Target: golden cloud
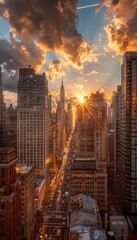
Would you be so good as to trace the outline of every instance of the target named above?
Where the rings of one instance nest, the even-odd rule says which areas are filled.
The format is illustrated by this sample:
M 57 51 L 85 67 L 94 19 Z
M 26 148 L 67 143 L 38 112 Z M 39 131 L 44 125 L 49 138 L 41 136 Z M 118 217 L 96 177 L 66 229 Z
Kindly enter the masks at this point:
M 111 4 L 108 8 L 106 16 L 112 16 L 112 22 L 105 27 L 105 30 L 107 35 L 108 41 L 108 45 L 104 47 L 106 51 L 113 50 L 118 54 L 123 54 L 123 52 L 128 51 L 137 51 L 137 0 L 120 0 L 115 1 L 113 0 Z M 112 12 L 113 14 L 110 13 Z

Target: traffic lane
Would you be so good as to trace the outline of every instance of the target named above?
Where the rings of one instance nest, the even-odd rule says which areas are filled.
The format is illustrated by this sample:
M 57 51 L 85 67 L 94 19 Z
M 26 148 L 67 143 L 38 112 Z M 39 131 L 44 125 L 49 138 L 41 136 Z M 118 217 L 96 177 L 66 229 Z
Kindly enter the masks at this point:
M 56 235 L 60 235 L 60 240 L 61 239 L 65 239 L 63 238 L 65 234 L 65 231 L 66 223 L 65 226 L 62 225 L 63 221 L 62 223 L 62 219 L 59 219 L 55 218 L 53 219 L 49 219 L 48 223 L 47 221 L 47 226 L 45 230 L 45 234 L 49 237 L 51 234 L 53 238 L 54 237 L 59 237 L 59 236 Z M 61 232 L 60 233 L 60 234 L 57 233 Z

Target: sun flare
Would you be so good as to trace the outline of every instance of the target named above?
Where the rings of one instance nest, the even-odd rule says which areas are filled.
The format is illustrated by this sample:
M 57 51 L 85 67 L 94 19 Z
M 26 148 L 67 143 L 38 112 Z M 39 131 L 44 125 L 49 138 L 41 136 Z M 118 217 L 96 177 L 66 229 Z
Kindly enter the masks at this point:
M 85 101 L 83 96 L 78 96 L 78 99 L 81 104 L 83 104 Z

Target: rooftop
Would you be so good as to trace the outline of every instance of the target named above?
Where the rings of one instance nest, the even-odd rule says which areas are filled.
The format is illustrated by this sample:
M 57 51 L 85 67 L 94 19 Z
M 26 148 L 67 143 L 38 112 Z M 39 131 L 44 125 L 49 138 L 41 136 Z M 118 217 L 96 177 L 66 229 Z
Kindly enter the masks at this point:
M 70 221 L 70 225 L 71 227 L 76 225 L 87 226 L 93 226 L 99 224 L 100 224 L 100 222 L 96 200 L 92 199 L 91 197 L 84 194 L 78 194 L 74 196 L 72 196 L 72 198 L 74 202 L 74 198 L 78 199 L 79 196 L 80 205 L 79 209 L 72 210 L 71 215 Z
M 104 229 L 99 229 L 99 230 L 97 229 L 93 230 L 89 227 L 86 227 L 78 225 L 70 229 L 70 231 L 78 232 L 78 240 L 83 240 L 81 239 L 86 240 L 105 240 L 107 239 L 106 234 Z
M 84 158 L 83 161 L 75 161 L 72 163 L 71 170 L 84 170 L 82 169 L 89 170 L 96 170 L 96 162 L 94 161 L 86 161 Z
M 17 164 L 16 167 L 16 173 L 20 174 L 24 174 L 29 173 L 29 171 L 34 167 L 32 166 L 28 166 L 24 164 Z
M 124 216 L 110 216 L 110 223 L 113 225 L 127 225 L 127 224 L 126 220 Z
M 45 178 L 43 177 L 38 177 L 40 178 L 35 178 L 35 190 L 36 190 L 40 189 L 45 182 Z

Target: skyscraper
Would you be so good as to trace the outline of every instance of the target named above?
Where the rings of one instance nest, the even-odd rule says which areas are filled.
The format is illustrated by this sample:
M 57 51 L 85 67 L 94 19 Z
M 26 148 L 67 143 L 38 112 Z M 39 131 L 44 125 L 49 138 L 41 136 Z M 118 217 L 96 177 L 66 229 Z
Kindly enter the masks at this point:
M 79 192 L 83 192 L 92 196 L 98 201 L 99 207 L 102 211 L 106 210 L 107 206 L 107 173 L 106 150 L 106 103 L 103 94 L 97 92 L 91 95 L 90 99 L 85 100 L 84 104 L 79 104 L 77 108 L 77 112 L 76 131 L 77 138 L 76 139 L 77 149 L 75 150 L 74 161 L 71 167 L 70 176 L 70 180 L 71 184 L 70 189 L 71 194 L 76 194 Z
M 1 66 L 0 69 L 0 147 L 7 147 L 11 144 L 8 144 L 8 138 L 6 128 L 6 106 L 4 102 L 4 96 L 2 86 L 2 75 Z
M 3 116 L 3 98 L 2 85 L 2 79 L 1 66 L 0 68 L 0 128 L 2 126 Z
M 64 107 L 65 103 L 65 92 L 63 83 L 63 79 L 61 84 L 60 91 L 60 102 L 58 103 L 57 112 L 57 119 L 60 124 L 60 147 L 61 153 L 63 152 L 65 143 L 65 138 L 66 134 L 65 127 L 65 111 Z
M 63 79 L 62 82 L 60 90 L 60 102 L 62 109 L 64 109 L 65 97 L 65 92 L 63 83 Z
M 120 151 L 120 101 L 121 91 L 121 87 L 119 84 L 117 87 L 117 91 L 115 92 L 113 92 L 112 99 L 112 116 L 113 122 L 112 127 L 114 130 L 114 185 L 115 199 L 118 203 L 119 199 L 120 190 L 119 187 L 120 184 L 119 179 L 119 175 Z
M 121 87 L 120 110 L 120 153 L 119 165 L 120 191 L 120 202 L 123 210 L 127 212 L 137 213 L 137 52 L 126 52 L 123 57 L 123 63 L 121 69 Z
M 29 68 L 20 69 L 19 73 L 18 92 L 18 163 L 24 163 L 27 165 L 35 166 L 35 176 L 39 177 L 41 176 L 45 176 L 46 166 L 46 161 L 48 157 L 48 119 L 49 121 L 48 114 L 48 83 L 44 72 L 42 75 L 36 75 L 33 68 L 29 67 Z

